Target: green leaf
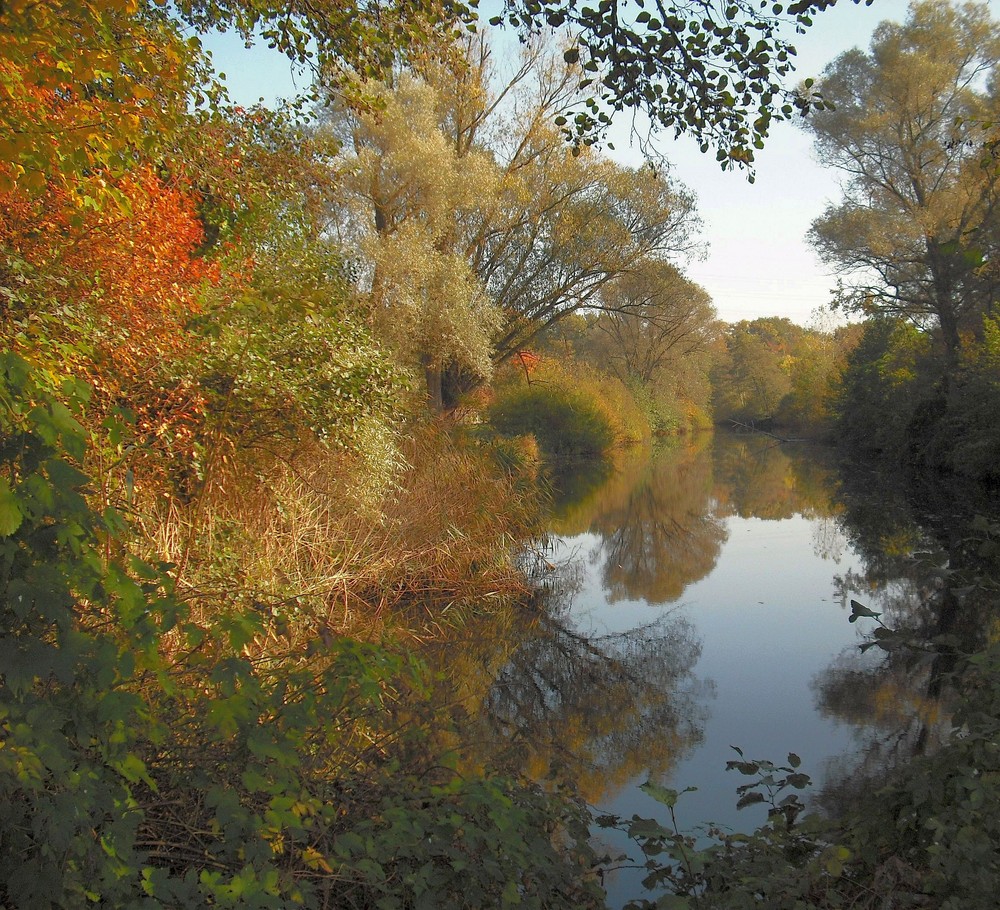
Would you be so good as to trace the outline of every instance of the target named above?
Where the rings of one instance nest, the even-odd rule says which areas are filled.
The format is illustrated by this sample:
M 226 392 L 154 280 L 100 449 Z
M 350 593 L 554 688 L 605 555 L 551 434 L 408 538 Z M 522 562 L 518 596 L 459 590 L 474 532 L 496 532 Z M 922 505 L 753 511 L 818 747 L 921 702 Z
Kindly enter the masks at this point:
M 764 795 L 756 791 L 752 791 L 744 794 L 737 802 L 737 809 L 741 809 L 754 804 L 763 803 L 765 799 Z
M 649 780 L 641 786 L 639 788 L 657 801 L 666 806 L 672 808 L 675 806 L 679 793 L 675 790 L 664 787 Z
M 849 622 L 854 623 L 859 618 L 879 618 L 882 613 L 874 612 L 856 600 L 851 599 L 852 614 L 849 618 Z
M 0 477 L 0 536 L 9 536 L 15 533 L 21 525 L 24 517 L 17 498 L 14 494 L 5 478 Z
M 137 756 L 133 753 L 128 753 L 124 758 L 115 764 L 116 770 L 127 780 L 132 783 L 143 782 L 156 792 L 157 787 L 155 783 L 148 773 L 145 763 Z
M 678 797 L 684 793 L 697 791 L 695 787 L 688 787 L 681 791 L 678 791 L 665 787 L 650 780 L 639 787 L 639 788 L 655 800 L 668 807 L 673 808 L 676 804 Z
M 634 815 L 628 826 L 628 833 L 630 837 L 669 837 L 673 834 L 653 819 L 644 819 Z

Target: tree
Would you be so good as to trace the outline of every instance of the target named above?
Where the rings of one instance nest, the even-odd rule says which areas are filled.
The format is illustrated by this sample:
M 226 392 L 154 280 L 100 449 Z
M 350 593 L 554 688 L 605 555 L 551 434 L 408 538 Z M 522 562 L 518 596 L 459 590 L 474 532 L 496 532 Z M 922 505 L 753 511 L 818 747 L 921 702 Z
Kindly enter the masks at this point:
M 921 327 L 939 329 L 947 370 L 956 367 L 963 332 L 979 330 L 982 317 L 998 286 L 997 277 L 979 266 L 997 247 L 996 222 L 1000 168 L 983 160 L 982 126 L 1000 115 L 996 76 L 1000 55 L 1000 29 L 985 4 L 952 5 L 935 2 L 915 2 L 904 25 L 885 22 L 875 32 L 869 53 L 853 50 L 838 57 L 825 71 L 821 90 L 836 108 L 818 113 L 809 122 L 821 161 L 844 174 L 844 201 L 831 207 L 812 225 L 811 238 L 823 259 L 842 270 L 841 304 L 850 311 L 901 315 Z
M 515 172 L 508 184 L 506 223 L 498 218 L 487 242 L 475 255 L 487 288 L 505 307 L 506 319 L 495 344 L 495 358 L 502 361 L 530 343 L 549 326 L 582 307 L 600 305 L 601 293 L 610 282 L 645 262 L 688 250 L 695 221 L 692 196 L 647 169 L 624 168 L 590 153 L 574 156 L 552 144 L 533 172 Z
M 443 409 L 441 380 L 445 367 L 454 364 L 480 378 L 490 375 L 492 331 L 500 325 L 500 315 L 465 254 L 466 223 L 493 198 L 498 177 L 494 163 L 482 150 L 470 148 L 459 154 L 441 126 L 436 88 L 411 73 L 402 73 L 394 86 L 384 85 L 378 90 L 378 110 L 358 110 L 346 116 L 351 142 L 342 161 L 346 205 L 335 213 L 342 235 L 354 238 L 366 255 L 367 265 L 363 279 L 368 291 L 372 323 L 381 336 L 387 338 L 403 362 L 424 374 L 429 399 L 436 410 Z
M 177 25 L 158 7 L 121 0 L 55 0 L 43 3 L 19 2 L 5 4 L 0 16 L 0 193 L 16 188 L 40 194 L 52 179 L 74 190 L 81 175 L 117 173 L 160 144 L 162 135 L 187 116 L 188 93 L 208 76 L 197 53 L 197 41 L 185 42 Z M 85 181 L 79 200 L 100 198 L 108 188 L 97 181 Z
M 715 312 L 707 291 L 685 278 L 673 264 L 657 260 L 642 263 L 634 270 L 623 275 L 605 289 L 599 307 L 601 311 L 593 327 L 606 338 L 606 366 L 622 381 L 649 384 L 662 369 L 676 358 L 706 350 L 715 336 Z
M 867 321 L 860 341 L 848 357 L 843 373 L 838 404 L 839 430 L 846 442 L 864 452 L 898 454 L 906 448 L 908 429 L 920 404 L 929 397 L 927 374 L 932 372 L 923 368 L 928 355 L 929 338 L 912 325 L 897 318 L 875 318 Z
M 502 169 L 495 204 L 483 209 L 470 239 L 469 256 L 488 291 L 504 307 L 504 322 L 494 342 L 494 360 L 499 363 L 535 341 L 542 332 L 583 307 L 597 306 L 607 284 L 648 259 L 662 259 L 689 251 L 697 224 L 692 195 L 680 184 L 648 168 L 624 168 L 588 149 L 574 154 L 554 124 L 581 98 L 572 68 L 542 45 L 528 46 L 505 108 L 493 106 L 487 147 Z
M 713 400 L 717 419 L 732 418 L 742 422 L 751 422 L 773 417 L 781 401 L 792 390 L 789 376 L 793 339 L 797 339 L 805 331 L 783 318 L 762 318 L 751 322 L 743 321 L 729 327 L 725 334 L 726 350 L 713 370 Z
M 484 42 L 470 41 L 422 61 L 418 74 L 408 71 L 366 91 L 378 104 L 333 110 L 325 126 L 346 143 L 339 163 L 346 192 L 331 214 L 341 236 L 360 246 L 367 258 L 363 281 L 371 299 L 372 319 L 407 363 L 424 373 L 430 399 L 439 409 L 453 391 L 467 389 L 488 377 L 492 368 L 529 344 L 545 328 L 594 300 L 608 282 L 644 261 L 687 249 L 695 221 L 691 194 L 651 170 L 622 167 L 588 149 L 574 156 L 550 121 L 576 94 L 566 64 L 539 46 L 529 46 L 515 74 L 497 91 L 488 86 L 488 50 Z
M 778 422 L 814 430 L 824 428 L 832 418 L 832 407 L 847 355 L 860 338 L 861 325 L 852 324 L 830 333 L 814 329 L 804 332 L 795 347 L 789 373 L 791 391 L 780 404 Z

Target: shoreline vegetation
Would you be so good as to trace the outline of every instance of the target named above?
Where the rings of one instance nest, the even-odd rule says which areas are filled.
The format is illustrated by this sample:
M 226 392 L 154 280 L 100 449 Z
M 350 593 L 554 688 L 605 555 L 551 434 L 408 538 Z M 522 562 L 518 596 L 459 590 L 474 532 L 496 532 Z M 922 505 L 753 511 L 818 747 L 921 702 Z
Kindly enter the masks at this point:
M 621 166 L 599 150 L 610 110 L 640 104 L 662 131 L 692 131 L 725 167 L 749 166 L 771 123 L 805 111 L 834 116 L 811 89 L 785 86 L 789 56 L 774 17 L 806 27 L 817 2 L 770 14 L 738 1 L 733 13 L 670 25 L 640 13 L 632 30 L 609 32 L 605 13 L 565 0 L 506 6 L 507 24 L 526 39 L 506 76 L 465 4 L 445 0 L 288 6 L 188 0 L 167 6 L 137 0 L 12 1 L 0 8 L 0 884 L 3 910 L 382 908 L 601 908 L 601 862 L 590 846 L 591 811 L 571 782 L 504 773 L 466 741 L 468 716 L 490 680 L 447 648 L 485 618 L 495 635 L 545 618 L 517 558 L 550 501 L 558 505 L 561 460 L 610 463 L 623 448 L 690 436 L 728 419 L 838 438 L 854 455 L 995 484 L 1000 475 L 1000 317 L 995 308 L 995 166 L 973 168 L 997 143 L 992 133 L 930 136 L 947 161 L 934 185 L 955 190 L 930 211 L 875 232 L 856 200 L 890 201 L 868 186 L 829 212 L 813 229 L 824 255 L 847 270 L 860 267 L 853 238 L 875 237 L 872 267 L 906 279 L 879 294 L 860 286 L 841 305 L 866 320 L 822 332 L 773 317 L 722 325 L 707 294 L 675 265 L 698 246 L 695 196 L 662 169 Z M 989 907 L 998 889 L 1000 676 L 994 628 L 999 529 L 989 516 L 953 526 L 949 584 L 926 603 L 936 619 L 918 630 L 889 626 L 882 612 L 859 603 L 853 618 L 872 625 L 872 647 L 932 660 L 938 692 L 954 692 L 954 735 L 944 747 L 893 775 L 878 798 L 833 820 L 804 816 L 796 763 L 740 762 L 750 788 L 776 811 L 767 827 L 706 853 L 666 824 L 618 820 L 642 846 L 666 907 Z M 278 111 L 231 104 L 196 35 L 228 27 L 314 65 L 311 94 Z M 915 3 L 903 37 L 945 33 L 944 47 L 1000 48 L 986 8 Z M 912 237 L 912 226 L 943 224 L 961 200 L 972 201 L 962 234 Z M 823 120 L 828 151 L 868 121 Z M 538 33 L 567 23 L 582 30 L 566 47 Z M 990 95 L 961 94 L 981 131 Z M 676 795 L 657 790 L 668 816 Z

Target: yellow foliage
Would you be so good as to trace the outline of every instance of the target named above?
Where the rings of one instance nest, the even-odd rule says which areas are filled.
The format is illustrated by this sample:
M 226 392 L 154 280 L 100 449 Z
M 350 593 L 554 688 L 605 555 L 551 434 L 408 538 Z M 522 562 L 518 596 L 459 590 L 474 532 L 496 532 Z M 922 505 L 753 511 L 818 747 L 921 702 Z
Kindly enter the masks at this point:
M 134 0 L 17 0 L 5 4 L 0 32 L 0 193 L 20 188 L 37 194 L 53 179 L 74 190 L 81 175 L 128 165 L 136 147 L 154 141 L 185 113 L 196 47 L 183 42 L 168 18 L 141 14 Z M 81 189 L 80 204 L 88 198 Z

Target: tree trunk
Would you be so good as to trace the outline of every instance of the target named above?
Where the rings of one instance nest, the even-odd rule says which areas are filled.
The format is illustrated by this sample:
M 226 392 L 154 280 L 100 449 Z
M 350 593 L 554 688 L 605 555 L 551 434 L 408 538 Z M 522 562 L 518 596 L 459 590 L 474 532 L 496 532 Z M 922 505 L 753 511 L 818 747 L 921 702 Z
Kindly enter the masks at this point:
M 434 414 L 440 414 L 444 412 L 443 388 L 443 373 L 441 365 L 425 354 L 422 359 L 427 390 L 428 405 Z
M 938 318 L 945 355 L 945 378 L 946 382 L 953 376 L 958 366 L 960 339 L 955 297 L 956 293 L 955 280 L 955 254 L 947 250 L 934 238 L 928 241 L 928 262 L 933 282 L 934 302 L 934 310 Z

